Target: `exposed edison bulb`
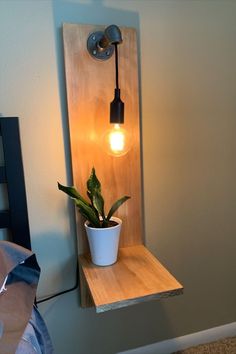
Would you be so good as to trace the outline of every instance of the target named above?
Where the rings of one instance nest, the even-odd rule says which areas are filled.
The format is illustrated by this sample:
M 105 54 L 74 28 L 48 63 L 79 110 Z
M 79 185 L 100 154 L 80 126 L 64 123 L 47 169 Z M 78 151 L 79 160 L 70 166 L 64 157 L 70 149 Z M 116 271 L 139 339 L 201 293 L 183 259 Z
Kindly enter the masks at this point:
M 123 129 L 122 131 L 119 124 L 115 124 L 114 129 L 111 130 L 109 136 L 109 142 L 110 148 L 112 152 L 117 153 L 123 152 L 125 145 L 125 135 Z
M 114 124 L 111 129 L 110 129 L 104 133 L 102 140 L 102 146 L 105 151 L 110 155 L 118 157 L 124 155 L 130 150 L 131 146 L 131 140 L 127 131 L 123 128 L 121 128 L 120 124 Z

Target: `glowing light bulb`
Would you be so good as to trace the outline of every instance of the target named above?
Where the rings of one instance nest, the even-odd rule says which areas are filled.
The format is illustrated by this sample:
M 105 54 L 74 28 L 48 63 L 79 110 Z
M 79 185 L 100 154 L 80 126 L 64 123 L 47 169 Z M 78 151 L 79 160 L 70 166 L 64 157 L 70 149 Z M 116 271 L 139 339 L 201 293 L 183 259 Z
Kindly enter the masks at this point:
M 119 153 L 123 151 L 124 150 L 125 142 L 125 137 L 124 133 L 120 128 L 119 124 L 115 124 L 115 125 L 114 129 L 110 132 L 109 136 L 109 140 L 110 148 L 114 153 Z
M 114 124 L 110 130 L 106 131 L 103 137 L 102 138 L 102 146 L 105 151 L 110 155 L 118 157 L 124 155 L 130 150 L 131 146 L 131 140 L 127 131 L 118 124 Z

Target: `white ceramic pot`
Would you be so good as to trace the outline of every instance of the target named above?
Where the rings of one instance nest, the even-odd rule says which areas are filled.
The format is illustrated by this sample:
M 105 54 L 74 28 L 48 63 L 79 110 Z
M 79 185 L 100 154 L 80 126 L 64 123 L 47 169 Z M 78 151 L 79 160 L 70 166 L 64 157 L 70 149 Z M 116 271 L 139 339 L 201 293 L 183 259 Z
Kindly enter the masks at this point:
M 119 241 L 120 233 L 122 222 L 119 218 L 113 217 L 110 219 L 118 223 L 117 225 L 107 228 L 94 228 L 89 226 L 89 221 L 85 221 L 85 227 L 89 243 L 92 262 L 97 265 L 102 266 L 107 266 L 112 264 L 116 262 L 117 260 Z

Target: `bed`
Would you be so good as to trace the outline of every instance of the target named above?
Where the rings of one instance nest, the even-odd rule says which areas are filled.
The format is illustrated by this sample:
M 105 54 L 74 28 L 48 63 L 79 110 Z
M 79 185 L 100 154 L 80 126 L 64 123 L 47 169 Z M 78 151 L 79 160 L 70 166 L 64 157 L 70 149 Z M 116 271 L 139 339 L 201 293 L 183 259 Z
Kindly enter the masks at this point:
M 3 200 L 4 192 L 7 198 L 6 207 L 0 211 L 0 229 L 9 230 L 0 241 L 0 354 L 49 354 L 53 353 L 52 346 L 48 332 L 44 322 L 37 309 L 36 302 L 36 292 L 40 274 L 40 269 L 37 262 L 35 254 L 31 251 L 31 243 L 28 217 L 26 196 L 19 130 L 19 119 L 16 117 L 0 117 L 0 149 L 1 153 L 0 178 L 1 191 L 0 196 Z

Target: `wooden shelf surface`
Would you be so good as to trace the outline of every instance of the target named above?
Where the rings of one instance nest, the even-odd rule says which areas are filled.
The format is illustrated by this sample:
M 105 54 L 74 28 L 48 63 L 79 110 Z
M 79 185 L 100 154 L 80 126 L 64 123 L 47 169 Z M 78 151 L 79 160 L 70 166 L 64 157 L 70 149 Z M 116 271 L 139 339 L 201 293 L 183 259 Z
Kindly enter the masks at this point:
M 79 256 L 80 264 L 87 284 L 97 312 L 102 312 L 123 307 L 153 299 L 158 299 L 183 293 L 183 287 L 153 255 L 142 245 L 137 245 L 128 247 L 120 248 L 119 253 L 118 261 L 111 266 L 102 267 L 92 264 L 89 255 L 83 255 Z

